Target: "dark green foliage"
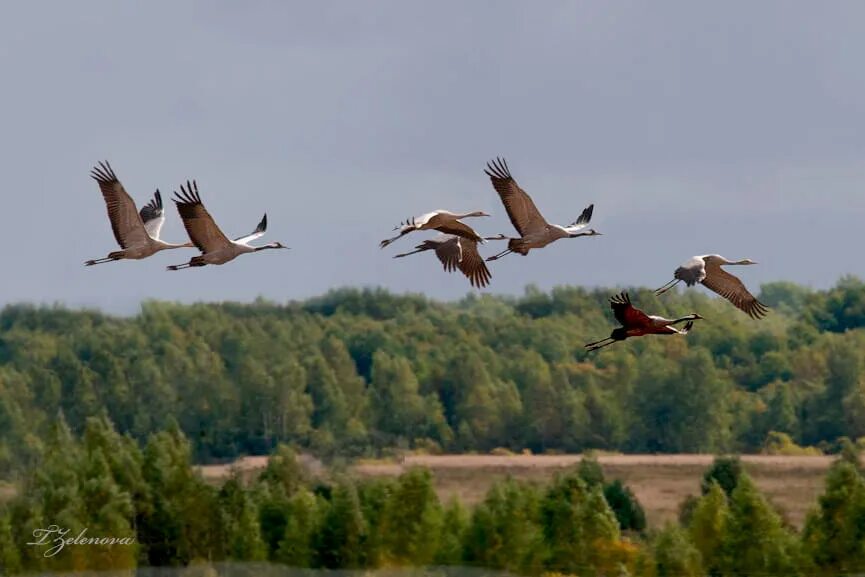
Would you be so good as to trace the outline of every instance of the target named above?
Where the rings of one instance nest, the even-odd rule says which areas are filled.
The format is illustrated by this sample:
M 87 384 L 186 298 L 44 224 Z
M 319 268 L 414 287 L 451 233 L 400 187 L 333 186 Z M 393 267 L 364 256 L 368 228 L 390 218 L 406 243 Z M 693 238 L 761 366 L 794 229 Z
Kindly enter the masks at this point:
M 603 485 L 605 481 L 603 472 L 597 459 L 590 455 L 584 455 L 577 467 L 577 474 L 581 480 L 585 483 L 587 487 L 592 488 Z
M 811 291 L 779 282 L 766 287 L 766 297 L 779 306 L 766 321 L 750 322 L 725 302 L 691 291 L 657 299 L 645 290 L 632 293 L 656 313 L 670 315 L 697 309 L 709 318 L 685 338 L 648 338 L 625 342 L 595 354 L 586 354 L 581 345 L 610 331 L 609 291 L 562 287 L 545 294 L 531 287 L 522 298 L 472 297 L 455 304 L 434 303 L 420 296 L 398 296 L 379 289 L 334 291 L 318 299 L 283 306 L 271 303 L 190 305 L 146 302 L 136 318 L 116 318 L 90 311 L 72 311 L 57 307 L 8 306 L 0 312 L 0 475 L 10 480 L 41 458 L 51 421 L 61 411 L 75 434 L 84 431 L 88 417 L 108 416 L 119 433 L 142 442 L 175 422 L 189 439 L 192 459 L 199 462 L 266 453 L 282 443 L 330 457 L 367 456 L 395 446 L 487 451 L 496 448 L 575 452 L 595 448 L 647 452 L 759 451 L 770 431 L 786 433 L 799 445 L 832 444 L 839 436 L 865 437 L 865 332 L 860 310 L 865 299 L 865 283 L 848 277 L 827 292 Z
M 809 515 L 803 534 L 804 543 L 816 568 L 824 575 L 833 575 L 851 573 L 860 573 L 865 571 L 865 481 L 855 466 L 847 461 L 838 461 L 832 468 L 827 476 L 824 494 L 820 496 L 818 508 Z
M 535 487 L 508 479 L 495 484 L 488 492 L 484 501 L 475 507 L 466 535 L 465 559 L 471 564 L 517 572 L 533 573 L 540 567 L 544 557 L 544 536 L 540 513 L 540 495 Z
M 765 287 L 761 298 L 778 307 L 766 321 L 752 322 L 725 303 L 692 291 L 657 299 L 644 290 L 631 295 L 667 317 L 692 309 L 708 317 L 686 338 L 636 338 L 589 356 L 581 345 L 610 332 L 609 291 L 562 287 L 546 293 L 530 288 L 521 299 L 474 296 L 452 305 L 375 290 L 341 290 L 304 303 L 190 305 L 147 302 L 135 318 L 115 318 L 95 312 L 17 305 L 0 310 L 0 478 L 14 481 L 18 496 L 0 507 L 0 573 L 133 568 L 136 564 L 183 565 L 204 560 L 272 561 L 300 567 L 359 568 L 422 564 L 478 564 L 532 575 L 551 570 L 588 574 L 690 574 L 701 569 L 711 575 L 862 572 L 865 499 L 853 440 L 865 436 L 865 284 L 849 277 L 828 291 L 812 291 L 781 282 Z M 843 456 L 827 477 L 826 488 L 799 541 L 745 476 L 738 458 L 719 458 L 705 474 L 701 495 L 683 509 L 682 528 L 621 538 L 619 530 L 644 532 L 646 518 L 630 490 L 618 481 L 606 482 L 596 461 L 590 459 L 546 488 L 509 481 L 496 484 L 476 508 L 440 505 L 428 473 L 414 470 L 396 481 L 310 480 L 294 451 L 333 457 L 366 456 L 393 449 L 583 451 L 595 448 L 657 452 L 759 451 L 770 432 L 786 434 L 799 445 L 819 445 Z M 52 522 L 77 531 L 137 535 L 134 548 L 69 549 L 51 560 L 18 539 Z M 204 482 L 190 465 L 248 454 L 274 454 L 260 479 L 233 478 L 217 488 Z
M 741 460 L 736 456 L 720 456 L 715 458 L 711 466 L 704 474 L 701 483 L 701 490 L 704 495 L 708 493 L 714 482 L 729 496 L 735 489 L 743 473 Z
M 329 505 L 323 516 L 317 538 L 316 547 L 319 565 L 328 568 L 355 568 L 360 566 L 362 541 L 366 530 L 366 524 L 361 510 L 356 487 L 350 480 L 343 480 L 334 488 Z
M 143 450 L 117 432 L 106 417 L 88 419 L 84 433 L 75 437 L 61 416 L 52 426 L 43 463 L 26 472 L 21 492 L 0 509 L 0 566 L 5 574 L 104 570 L 129 571 L 140 565 L 183 565 L 223 561 L 279 563 L 300 568 L 358 569 L 467 564 L 527 575 L 558 573 L 577 575 L 714 576 L 756 575 L 767 576 L 846 574 L 865 571 L 865 482 L 853 464 L 840 458 L 827 475 L 826 489 L 799 539 L 787 527 L 745 473 L 736 472 L 736 460 L 721 458 L 706 473 L 708 489 L 692 506 L 687 524 L 623 538 L 619 529 L 641 530 L 645 521 L 631 491 L 617 480 L 606 484 L 596 461 L 588 457 L 581 466 L 556 477 L 547 487 L 507 479 L 493 484 L 483 501 L 468 511 L 457 500 L 441 507 L 429 471 L 415 468 L 394 479 L 357 480 L 330 472 L 313 481 L 290 448 L 281 445 L 272 454 L 269 466 L 255 479 L 244 479 L 237 470 L 217 488 L 204 483 L 190 463 L 191 445 L 176 426 L 152 436 Z M 51 522 L 77 532 L 86 527 L 93 534 L 134 535 L 135 546 L 71 548 L 51 559 L 15 538 Z M 717 480 L 733 478 L 736 483 L 729 497 Z
M 702 567 L 700 553 L 689 540 L 686 532 L 679 527 L 668 525 L 655 537 L 653 544 L 655 577 L 702 577 L 704 573 Z
M 614 513 L 619 524 L 620 529 L 641 532 L 646 529 L 646 521 L 645 512 L 631 489 L 617 479 L 608 484 L 604 488 L 604 496 L 611 509 Z

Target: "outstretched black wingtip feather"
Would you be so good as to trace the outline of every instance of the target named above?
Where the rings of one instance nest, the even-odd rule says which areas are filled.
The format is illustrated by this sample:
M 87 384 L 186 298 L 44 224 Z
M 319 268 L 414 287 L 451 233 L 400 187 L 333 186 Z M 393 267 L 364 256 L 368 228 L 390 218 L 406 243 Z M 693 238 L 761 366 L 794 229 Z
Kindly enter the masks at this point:
M 630 299 L 628 293 L 623 291 L 622 293 L 613 296 L 610 299 L 611 304 L 630 304 Z
M 485 173 L 492 178 L 507 179 L 511 178 L 511 175 L 505 159 L 500 157 L 496 157 L 496 160 L 488 161 Z
M 267 214 L 265 213 L 262 219 L 256 228 L 254 232 L 254 233 L 265 232 L 267 227 Z
M 98 161 L 98 166 L 93 167 L 91 170 L 90 176 L 99 182 L 109 182 L 117 180 L 116 176 L 107 161 Z
M 154 196 L 155 202 L 156 207 L 161 210 L 162 208 L 163 210 L 163 204 L 161 194 L 159 190 L 160 189 L 156 189 Z

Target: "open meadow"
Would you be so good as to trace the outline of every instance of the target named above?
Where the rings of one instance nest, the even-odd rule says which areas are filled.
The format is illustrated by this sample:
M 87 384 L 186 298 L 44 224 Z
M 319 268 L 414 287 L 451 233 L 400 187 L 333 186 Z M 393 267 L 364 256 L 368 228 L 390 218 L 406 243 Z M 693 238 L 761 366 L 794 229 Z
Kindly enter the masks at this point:
M 492 483 L 509 476 L 546 484 L 556 473 L 577 465 L 582 457 L 578 455 L 466 455 L 408 455 L 400 462 L 392 460 L 370 460 L 357 463 L 351 468 L 359 477 L 396 476 L 412 467 L 426 467 L 433 473 L 436 490 L 443 503 L 455 496 L 469 506 L 481 500 Z M 714 460 L 712 455 L 690 454 L 667 455 L 602 455 L 597 457 L 607 479 L 621 479 L 634 491 L 645 510 L 650 527 L 660 527 L 664 522 L 675 519 L 680 505 L 688 495 L 699 495 L 701 476 Z M 807 513 L 823 489 L 824 476 L 835 457 L 825 456 L 785 456 L 747 455 L 741 457 L 745 467 L 760 489 L 791 524 L 800 529 Z M 247 457 L 228 465 L 210 465 L 199 468 L 206 480 L 217 482 L 228 475 L 232 467 L 237 467 L 247 476 L 265 468 L 267 457 Z M 306 466 L 320 470 L 317 461 L 305 458 Z

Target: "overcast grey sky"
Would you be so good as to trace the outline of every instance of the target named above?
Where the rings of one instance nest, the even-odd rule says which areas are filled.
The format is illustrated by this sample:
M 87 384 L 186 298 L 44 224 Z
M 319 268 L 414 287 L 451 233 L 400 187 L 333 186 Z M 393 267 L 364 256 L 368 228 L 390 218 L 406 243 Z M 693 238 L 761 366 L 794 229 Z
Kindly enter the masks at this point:
M 740 271 L 748 286 L 787 279 L 822 289 L 847 272 L 865 277 L 865 65 L 865 2 L 828 2 L 407 2 L 160 1 L 141 3 L 83 0 L 5 4 L 0 19 L 0 161 L 3 205 L 1 302 L 61 302 L 132 313 L 142 299 L 249 300 L 259 295 L 278 301 L 317 295 L 332 287 L 376 285 L 443 298 L 456 298 L 471 290 L 464 278 L 443 273 L 431 253 L 393 261 L 391 255 L 411 248 L 428 233 L 414 233 L 382 251 L 377 245 L 401 219 L 433 209 L 486 210 L 495 216 L 471 221 L 483 234 L 514 233 L 483 169 L 486 160 L 501 154 L 549 221 L 566 224 L 594 201 L 594 225 L 604 236 L 558 242 L 545 249 L 493 262 L 491 293 L 521 293 L 525 285 L 661 286 L 679 263 L 694 254 L 712 252 L 762 263 Z M 88 171 L 99 159 L 108 159 L 129 192 L 141 204 L 158 186 L 167 197 L 185 178 L 196 178 L 207 207 L 230 237 L 248 233 L 266 210 L 270 227 L 264 241 L 279 240 L 293 248 L 241 257 L 224 266 L 169 273 L 164 265 L 186 261 L 196 250 L 168 251 L 146 260 L 83 267 L 82 262 L 116 249 L 101 196 Z M 167 206 L 166 241 L 187 240 L 173 206 Z

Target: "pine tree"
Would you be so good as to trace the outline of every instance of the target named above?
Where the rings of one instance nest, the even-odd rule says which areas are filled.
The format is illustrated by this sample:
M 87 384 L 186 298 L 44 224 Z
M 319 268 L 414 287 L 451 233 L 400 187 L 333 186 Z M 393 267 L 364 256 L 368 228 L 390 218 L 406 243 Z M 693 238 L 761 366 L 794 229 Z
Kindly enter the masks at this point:
M 826 487 L 824 492 L 819 498 L 817 508 L 808 515 L 803 533 L 805 547 L 814 565 L 825 575 L 833 575 L 865 572 L 865 481 L 854 466 L 850 463 L 841 461 L 834 464 L 826 477 Z
M 330 505 L 324 516 L 317 540 L 316 550 L 319 563 L 326 568 L 355 568 L 359 566 L 362 541 L 366 530 L 365 521 L 362 514 L 356 489 L 351 482 L 344 480 L 333 489 Z
M 88 454 L 84 461 L 80 481 L 82 503 L 85 509 L 86 525 L 90 536 L 107 536 L 119 538 L 135 538 L 132 522 L 134 513 L 132 496 L 116 484 L 108 464 L 101 450 L 88 448 Z M 137 556 L 137 545 L 93 545 L 87 547 L 88 568 L 98 570 L 134 568 Z
M 614 553 L 616 549 L 620 538 L 619 524 L 613 512 L 605 500 L 602 487 L 598 486 L 590 489 L 585 500 L 580 507 L 579 516 L 580 529 L 577 531 L 581 538 L 577 561 L 578 566 L 591 568 L 599 573 L 608 574 L 613 568 L 612 564 L 616 561 Z
M 618 521 L 620 529 L 641 532 L 646 529 L 646 519 L 644 511 L 636 496 L 631 489 L 623 484 L 620 480 L 617 479 L 604 486 L 604 495 L 605 499 L 614 513 Z
M 466 559 L 470 564 L 527 574 L 536 573 L 541 566 L 545 555 L 542 529 L 540 525 L 540 496 L 534 487 L 508 479 L 496 483 L 490 488 L 482 502 L 475 507 L 466 535 Z
M 309 490 L 302 488 L 293 495 L 288 502 L 285 531 L 275 556 L 275 560 L 293 567 L 312 567 L 315 560 L 314 539 L 319 527 L 319 508 L 316 498 Z
M 434 561 L 434 565 L 443 566 L 458 566 L 464 562 L 464 541 L 469 522 L 469 514 L 458 499 L 453 498 L 444 509 L 442 522 L 440 528 L 439 544 Z
M 726 494 L 718 482 L 713 479 L 710 484 L 707 492 L 697 502 L 690 516 L 688 528 L 691 540 L 701 555 L 705 569 L 711 575 L 719 575 L 723 564 L 723 547 L 729 521 L 729 512 Z
M 719 456 L 714 459 L 712 464 L 706 471 L 703 476 L 701 483 L 701 491 L 704 495 L 708 493 L 712 487 L 713 483 L 717 483 L 724 491 L 727 496 L 730 496 L 735 489 L 744 473 L 742 463 L 738 456 Z
M 758 490 L 747 474 L 743 474 L 730 498 L 730 514 L 724 541 L 725 556 L 723 564 L 723 573 L 738 575 L 764 574 L 793 576 L 799 574 L 802 567 L 798 544 L 792 535 L 783 527 L 781 519 Z
M 703 577 L 705 574 L 702 567 L 700 553 L 688 539 L 686 532 L 680 528 L 672 525 L 667 525 L 657 536 L 652 544 L 654 553 L 655 577 Z
M 439 545 L 438 539 L 442 522 L 441 506 L 434 489 L 430 472 L 424 469 L 413 469 L 400 476 L 387 504 L 383 521 L 385 537 L 390 558 L 400 565 L 426 566 L 432 563 Z
M 393 493 L 396 488 L 396 482 L 390 478 L 376 478 L 366 480 L 358 486 L 358 493 L 364 518 L 366 522 L 362 551 L 362 565 L 366 567 L 378 567 L 383 564 L 387 555 L 387 546 L 386 542 L 388 535 L 385 519 L 385 515 Z
M 225 482 L 219 492 L 218 499 L 222 517 L 221 526 L 224 535 L 226 554 L 229 559 L 240 561 L 259 561 L 267 559 L 267 547 L 262 538 L 257 504 L 252 500 L 251 493 L 243 488 L 239 476 L 235 474 Z

